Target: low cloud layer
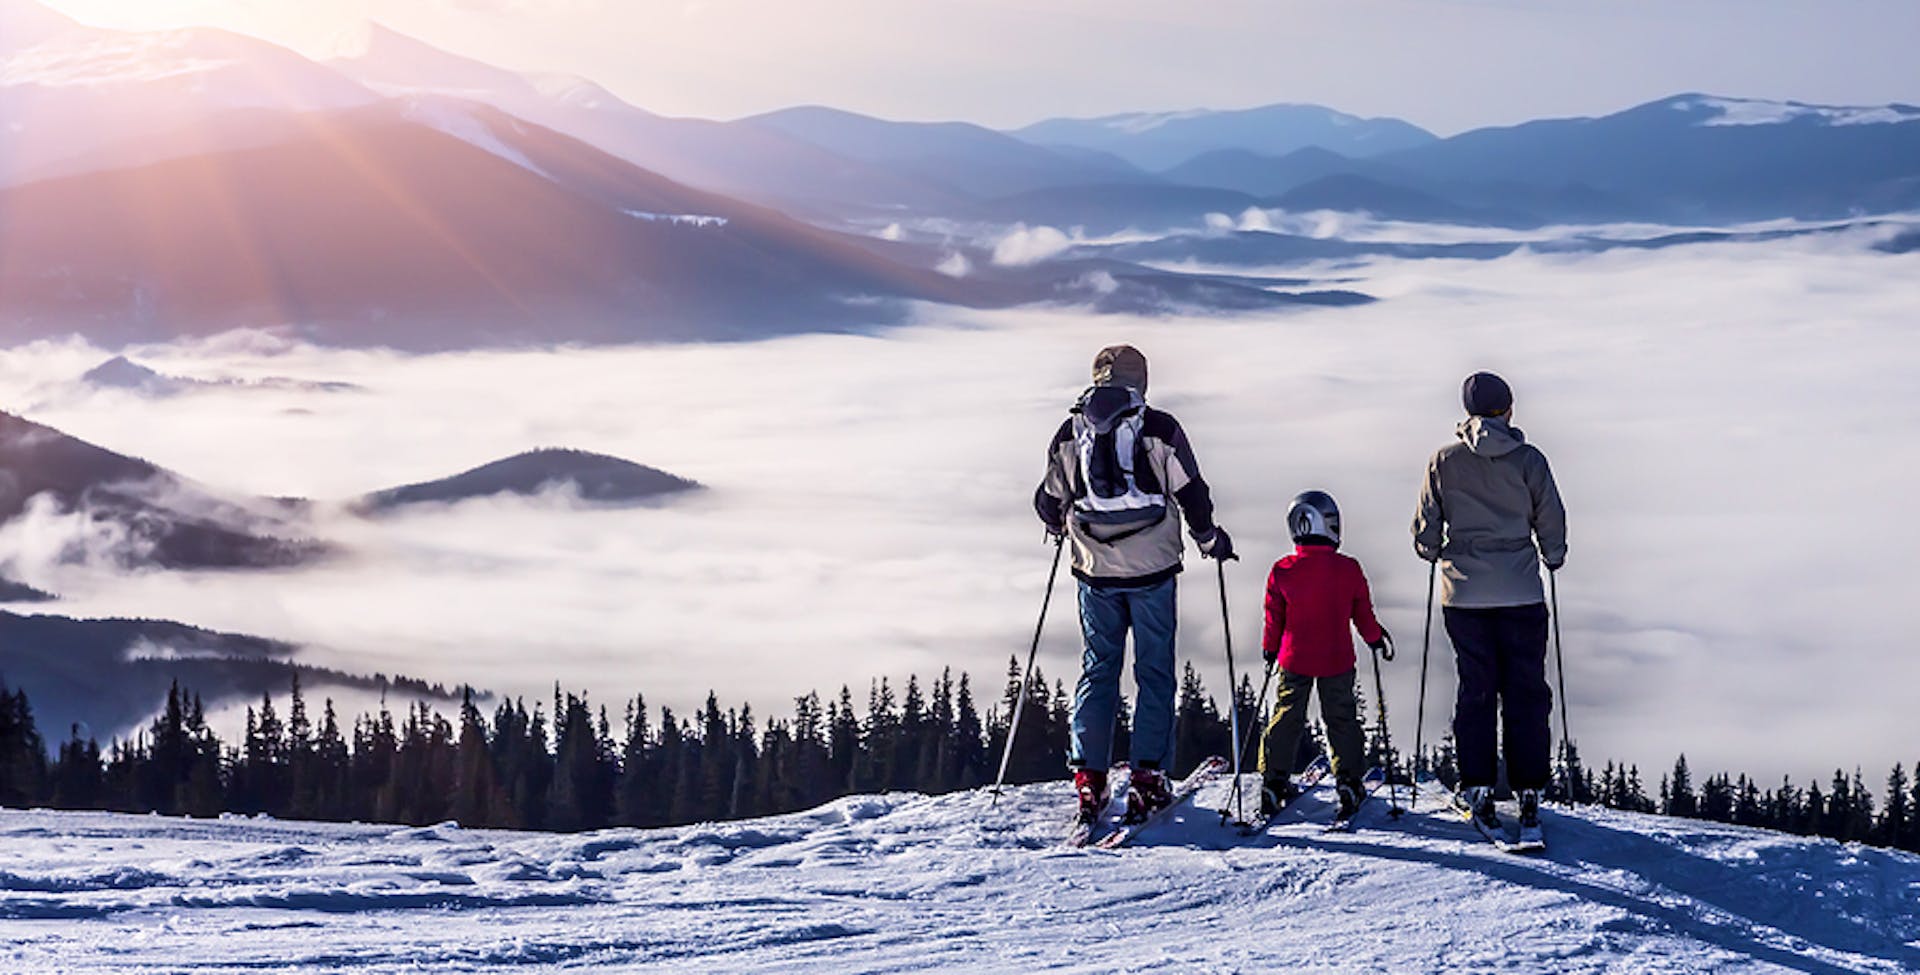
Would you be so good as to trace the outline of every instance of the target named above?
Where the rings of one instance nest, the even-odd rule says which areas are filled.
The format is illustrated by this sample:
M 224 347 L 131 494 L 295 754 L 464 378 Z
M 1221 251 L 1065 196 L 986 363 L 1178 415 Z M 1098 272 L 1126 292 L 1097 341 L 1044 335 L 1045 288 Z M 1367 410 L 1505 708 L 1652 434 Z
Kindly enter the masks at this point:
M 129 576 L 75 567 L 27 566 L 27 580 L 69 597 L 63 612 L 152 616 L 306 642 L 316 664 L 476 683 L 544 698 L 555 679 L 610 701 L 634 691 L 681 709 L 708 691 L 779 714 L 795 694 L 949 667 L 971 671 L 988 698 L 1031 631 L 1049 555 L 1027 505 L 1048 436 L 1083 384 L 1092 352 L 1117 340 L 1136 343 L 1153 359 L 1155 402 L 1182 417 L 1245 559 L 1228 569 L 1237 647 L 1252 653 L 1265 563 L 1283 551 L 1285 501 L 1309 486 L 1334 492 L 1403 656 L 1387 672 L 1397 738 L 1411 744 L 1426 569 L 1411 553 L 1406 530 L 1425 457 L 1452 436 L 1460 377 L 1480 367 L 1503 371 L 1518 392 L 1517 421 L 1552 459 L 1571 511 L 1571 558 L 1561 578 L 1573 730 L 1588 753 L 1637 761 L 1650 778 L 1683 747 L 1699 768 L 1737 767 L 1771 777 L 1912 760 L 1908 701 L 1920 660 L 1908 652 L 1920 537 L 1907 481 L 1920 464 L 1912 330 L 1920 257 L 1872 254 L 1857 236 L 1579 256 L 1520 255 L 1492 262 L 1382 262 L 1357 271 L 1379 305 L 1224 320 L 1101 318 L 1068 312 L 930 313 L 931 324 L 878 337 L 816 336 L 717 346 L 403 357 L 246 343 L 143 350 L 139 359 L 173 375 L 287 375 L 360 384 L 366 395 L 214 390 L 147 403 L 108 393 L 33 413 L 34 419 L 236 492 L 332 498 L 438 477 L 541 444 L 610 453 L 701 481 L 712 490 L 667 505 L 629 510 L 576 510 L 563 498 L 477 501 L 374 522 L 323 515 L 322 533 L 351 547 L 353 557 L 293 573 Z M 40 344 L 0 353 L 0 405 L 30 402 L 107 355 L 80 345 Z M 1182 648 L 1219 691 L 1225 673 L 1210 563 L 1184 578 Z M 1041 658 L 1049 677 L 1072 679 L 1079 649 L 1067 601 L 1056 604 Z M 1451 655 L 1436 631 L 1427 740 L 1438 738 L 1452 689 Z

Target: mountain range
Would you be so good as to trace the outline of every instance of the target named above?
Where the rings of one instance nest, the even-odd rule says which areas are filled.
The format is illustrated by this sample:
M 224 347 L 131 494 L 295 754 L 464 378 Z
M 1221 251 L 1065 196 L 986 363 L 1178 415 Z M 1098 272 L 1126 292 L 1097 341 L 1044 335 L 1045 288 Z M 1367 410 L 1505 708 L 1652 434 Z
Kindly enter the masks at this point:
M 33 532 L 33 544 L 48 547 L 38 555 L 58 561 L 99 561 L 130 568 L 207 569 L 275 568 L 300 564 L 326 555 L 328 547 L 305 536 L 288 507 L 274 501 L 233 499 L 141 459 L 121 455 L 9 413 L 0 413 L 0 526 L 29 515 L 54 521 L 52 526 Z
M 1089 234 L 1196 231 L 1213 215 L 1259 210 L 1360 212 L 1384 219 L 1510 227 L 1619 220 L 1703 224 L 1893 212 L 1920 207 L 1920 108 L 1823 106 L 1683 94 L 1598 118 L 1551 119 L 1439 137 L 1407 122 L 1297 104 L 1051 119 L 1006 133 L 963 122 L 890 121 L 814 105 L 729 121 L 661 117 L 581 77 L 520 74 L 372 25 L 317 60 L 245 35 L 204 28 L 145 33 L 87 28 L 29 0 L 0 3 L 0 224 L 0 339 L 16 341 L 78 332 L 108 344 L 161 341 L 251 325 L 338 345 L 433 349 L 545 343 L 747 339 L 796 331 L 864 329 L 906 319 L 917 302 L 983 307 L 1078 300 L 1105 311 L 1270 307 L 1326 300 L 1250 281 L 1128 264 L 993 260 L 996 240 L 1017 224 L 1078 228 Z M 1118 295 L 1094 271 L 1130 284 Z

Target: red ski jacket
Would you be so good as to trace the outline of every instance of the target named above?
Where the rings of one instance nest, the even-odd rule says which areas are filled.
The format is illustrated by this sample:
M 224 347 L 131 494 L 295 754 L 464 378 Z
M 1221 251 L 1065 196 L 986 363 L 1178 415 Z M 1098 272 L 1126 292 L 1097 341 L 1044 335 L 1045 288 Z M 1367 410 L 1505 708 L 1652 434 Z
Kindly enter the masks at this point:
M 1382 629 L 1376 619 L 1364 570 L 1355 559 L 1338 553 L 1333 546 L 1306 544 L 1274 564 L 1267 582 L 1263 650 L 1270 657 L 1277 655 L 1279 666 L 1292 674 L 1314 677 L 1332 677 L 1351 671 L 1357 666 L 1350 625 L 1354 626 L 1369 645 L 1382 637 Z

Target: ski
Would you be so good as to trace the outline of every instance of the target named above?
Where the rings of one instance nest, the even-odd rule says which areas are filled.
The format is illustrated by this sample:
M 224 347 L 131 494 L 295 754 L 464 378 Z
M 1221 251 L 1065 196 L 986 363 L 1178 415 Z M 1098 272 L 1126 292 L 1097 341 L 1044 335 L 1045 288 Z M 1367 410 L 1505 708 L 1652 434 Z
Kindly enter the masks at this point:
M 1338 816 L 1324 828 L 1324 832 L 1352 832 L 1354 828 L 1353 821 L 1360 809 L 1365 808 L 1366 803 L 1386 784 L 1387 774 L 1383 768 L 1376 766 L 1367 772 L 1362 781 L 1362 791 L 1360 803 L 1353 814 L 1343 817 Z
M 1117 820 L 1119 815 L 1115 808 L 1117 802 L 1123 810 L 1127 790 L 1130 780 L 1130 766 L 1123 762 L 1111 767 L 1108 774 L 1109 796 L 1107 803 L 1094 819 L 1084 819 L 1078 815 L 1077 809 L 1070 822 L 1069 832 L 1064 842 L 1064 846 L 1076 848 L 1087 846 L 1102 829 Z
M 1215 756 L 1206 760 L 1188 776 L 1172 788 L 1172 801 L 1166 806 L 1153 812 L 1145 819 L 1136 823 L 1121 823 L 1092 845 L 1100 849 L 1114 849 L 1123 846 L 1142 831 L 1165 819 L 1171 812 L 1182 805 L 1204 786 L 1216 779 L 1230 767 L 1226 758 Z
M 1250 837 L 1263 833 L 1276 817 L 1300 797 L 1305 795 L 1320 783 L 1332 771 L 1325 755 L 1319 755 L 1293 780 L 1296 790 L 1295 795 L 1282 804 L 1281 809 L 1272 815 L 1257 815 L 1249 822 L 1235 824 L 1242 836 Z
M 1508 838 L 1504 829 L 1497 831 L 1487 829 L 1473 814 L 1472 810 L 1458 792 L 1449 790 L 1448 797 L 1450 807 L 1497 849 L 1503 852 L 1519 855 L 1530 855 L 1546 852 L 1544 837 L 1525 837 L 1517 841 Z

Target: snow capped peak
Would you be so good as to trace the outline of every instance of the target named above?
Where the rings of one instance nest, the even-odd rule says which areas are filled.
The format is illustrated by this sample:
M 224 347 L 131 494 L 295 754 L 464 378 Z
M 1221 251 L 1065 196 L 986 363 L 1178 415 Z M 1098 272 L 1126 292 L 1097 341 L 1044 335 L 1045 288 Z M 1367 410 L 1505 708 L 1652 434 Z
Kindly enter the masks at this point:
M 1200 109 L 1151 113 L 1135 113 L 1113 116 L 1101 121 L 1104 127 L 1128 134 L 1139 134 L 1160 128 L 1170 123 L 1207 116 L 1213 114 L 1210 110 Z
M 285 48 L 242 34 L 211 28 L 189 28 L 165 31 L 137 32 L 85 29 L 73 30 L 0 61 L 0 87 L 29 85 L 52 89 L 122 90 L 142 86 L 226 108 L 259 106 L 303 110 L 351 107 L 372 101 L 372 93 L 332 70 L 316 64 Z M 178 103 L 164 102 L 163 109 Z
M 1741 126 L 1781 124 L 1809 119 L 1828 126 L 1879 124 L 1898 124 L 1920 120 L 1920 107 L 1897 104 L 1881 106 L 1826 106 L 1787 101 L 1777 101 L 1698 95 L 1676 98 L 1669 104 L 1674 110 L 1707 115 L 1697 124 L 1708 126 Z
M 0 56 L 29 47 L 66 32 L 81 29 L 81 25 L 65 15 L 32 0 L 0 0 Z
M 426 54 L 444 57 L 445 53 L 417 39 L 372 20 L 367 20 L 345 30 L 323 45 L 315 52 L 317 61 L 354 61 L 380 57 L 405 57 Z
M 623 100 L 596 82 L 579 76 L 562 74 L 537 74 L 526 76 L 527 81 L 541 94 L 554 101 L 575 108 L 594 110 L 618 107 L 629 108 Z
M 234 64 L 233 60 L 205 49 L 196 31 L 182 30 L 146 33 L 98 32 L 77 43 L 47 44 L 22 52 L 0 65 L 0 85 L 35 84 L 49 87 L 86 86 L 147 82 L 217 70 Z

